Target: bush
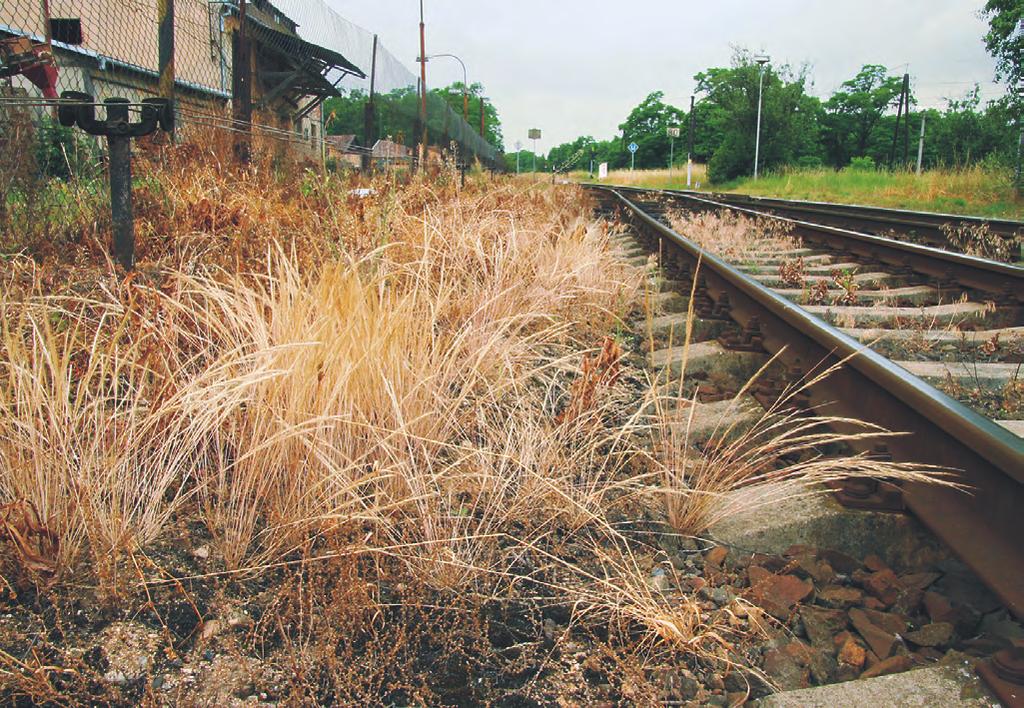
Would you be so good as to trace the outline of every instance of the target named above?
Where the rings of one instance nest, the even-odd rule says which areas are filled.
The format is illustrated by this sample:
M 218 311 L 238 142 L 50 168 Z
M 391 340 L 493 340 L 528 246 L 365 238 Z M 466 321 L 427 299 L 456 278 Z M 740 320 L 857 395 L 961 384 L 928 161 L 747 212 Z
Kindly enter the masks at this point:
M 862 172 L 875 171 L 877 168 L 873 159 L 867 155 L 862 157 L 855 157 L 851 159 L 848 169 L 852 171 L 858 171 Z

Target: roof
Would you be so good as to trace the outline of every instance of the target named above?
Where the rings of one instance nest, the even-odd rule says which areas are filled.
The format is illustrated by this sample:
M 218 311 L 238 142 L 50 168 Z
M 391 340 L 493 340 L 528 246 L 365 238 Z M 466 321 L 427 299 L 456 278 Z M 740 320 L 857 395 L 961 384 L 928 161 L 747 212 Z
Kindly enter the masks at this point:
M 326 142 L 332 147 L 341 151 L 347 151 L 355 141 L 356 137 L 355 135 L 329 135 L 325 137 Z
M 339 53 L 327 48 L 306 41 L 294 34 L 290 34 L 265 23 L 253 15 L 247 15 L 247 23 L 251 25 L 256 38 L 262 40 L 264 44 L 270 45 L 284 53 L 288 54 L 294 58 L 307 57 L 312 61 L 321 65 L 322 73 L 332 69 L 337 69 L 360 78 L 366 78 L 366 74 L 362 70 Z M 231 11 L 237 14 L 239 9 L 231 4 Z

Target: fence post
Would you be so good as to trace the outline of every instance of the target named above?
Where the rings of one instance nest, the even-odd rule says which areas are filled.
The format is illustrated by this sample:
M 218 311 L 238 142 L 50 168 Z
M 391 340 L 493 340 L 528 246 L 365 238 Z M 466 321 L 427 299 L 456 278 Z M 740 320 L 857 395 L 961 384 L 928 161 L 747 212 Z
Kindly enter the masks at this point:
M 250 143 L 252 124 L 252 91 L 251 52 L 247 24 L 247 0 L 239 0 L 239 27 L 233 35 L 232 49 L 233 99 L 233 107 L 235 126 L 238 131 L 235 143 L 235 152 L 238 159 L 242 164 L 247 164 L 250 158 Z
M 102 121 L 96 119 L 94 98 L 87 94 L 69 91 L 62 94 L 62 102 L 58 109 L 59 122 L 66 127 L 77 126 L 91 135 L 106 137 L 108 141 L 110 188 L 113 232 L 112 251 L 119 263 L 129 271 L 134 265 L 134 234 L 132 192 L 131 139 L 151 134 L 159 128 L 169 133 L 173 120 L 173 113 L 169 102 L 163 98 L 148 98 L 143 100 L 142 117 L 139 123 L 131 123 L 129 112 L 131 101 L 123 98 L 110 98 L 105 101 L 106 115 Z
M 174 110 L 176 72 L 175 65 L 175 0 L 158 0 L 158 16 L 159 28 L 158 32 L 159 46 L 159 95 L 170 102 L 171 110 Z M 174 141 L 174 126 L 171 126 L 170 139 Z
M 362 156 L 362 170 L 367 171 L 372 170 L 372 150 L 376 141 L 375 86 L 378 40 L 376 33 L 373 39 L 373 49 L 371 63 L 370 85 L 368 98 L 364 114 L 364 140 L 367 151 Z
M 134 262 L 134 232 L 132 190 L 131 144 L 129 136 L 113 134 L 108 136 L 110 184 L 112 212 L 113 240 L 112 248 L 114 256 L 126 270 L 132 269 Z M 128 99 L 112 99 L 106 101 L 108 122 L 128 122 L 129 116 Z

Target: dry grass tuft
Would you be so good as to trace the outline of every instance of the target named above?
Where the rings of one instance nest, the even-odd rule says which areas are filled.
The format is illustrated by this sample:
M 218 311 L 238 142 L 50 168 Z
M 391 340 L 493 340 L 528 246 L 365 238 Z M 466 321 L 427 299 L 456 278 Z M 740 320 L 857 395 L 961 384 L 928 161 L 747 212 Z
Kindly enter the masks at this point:
M 755 219 L 731 211 L 717 212 L 682 212 L 669 212 L 669 219 L 673 229 L 719 257 L 736 262 L 744 262 L 753 254 L 769 255 L 801 248 L 800 240 L 791 236 L 792 225 L 767 217 Z

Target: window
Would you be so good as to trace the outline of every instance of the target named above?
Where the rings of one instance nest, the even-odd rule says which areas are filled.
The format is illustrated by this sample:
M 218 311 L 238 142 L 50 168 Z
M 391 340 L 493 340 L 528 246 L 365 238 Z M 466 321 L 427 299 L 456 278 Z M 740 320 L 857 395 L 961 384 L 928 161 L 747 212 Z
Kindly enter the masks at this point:
M 53 40 L 59 42 L 70 45 L 80 45 L 84 42 L 81 20 L 78 18 L 51 18 L 50 23 L 51 32 Z

